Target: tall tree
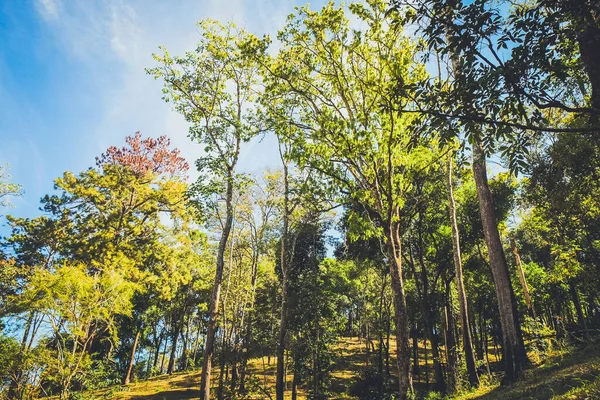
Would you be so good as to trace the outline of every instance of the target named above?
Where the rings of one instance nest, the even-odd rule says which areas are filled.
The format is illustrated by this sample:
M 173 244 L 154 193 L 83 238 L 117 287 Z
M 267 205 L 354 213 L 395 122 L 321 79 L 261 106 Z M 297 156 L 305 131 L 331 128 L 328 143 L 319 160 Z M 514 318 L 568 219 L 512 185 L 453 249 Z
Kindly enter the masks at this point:
M 217 255 L 215 278 L 209 312 L 209 320 L 201 378 L 201 393 L 204 400 L 210 399 L 210 383 L 215 334 L 219 317 L 219 308 L 225 261 L 224 257 L 233 221 L 233 194 L 236 183 L 236 171 L 242 143 L 249 140 L 261 129 L 252 123 L 253 103 L 258 94 L 256 64 L 242 54 L 241 45 L 253 36 L 231 24 L 225 26 L 215 21 L 207 20 L 199 23 L 200 40 L 195 50 L 182 57 L 171 57 L 164 48 L 162 54 L 153 56 L 160 66 L 148 70 L 155 78 L 164 80 L 165 101 L 173 101 L 176 110 L 182 114 L 191 125 L 189 137 L 205 146 L 206 155 L 200 158 L 196 164 L 202 176 L 195 187 L 195 194 L 207 197 L 215 194 L 222 195 L 226 208 L 223 228 L 220 236 Z
M 462 260 L 460 245 L 460 237 L 457 220 L 456 209 L 456 204 L 454 195 L 453 170 L 453 157 L 449 153 L 447 164 L 447 179 L 448 205 L 452 237 L 452 242 L 453 258 L 455 269 L 456 288 L 458 293 L 458 297 L 464 353 L 469 379 L 469 383 L 473 386 L 478 386 L 479 382 L 479 378 L 477 374 L 473 349 L 467 299 L 464 283 Z
M 514 380 L 528 362 L 521 331 L 516 301 L 494 211 L 494 206 L 488 183 L 486 156 L 494 147 L 496 141 L 504 139 L 507 144 L 502 146 L 504 155 L 508 157 L 510 169 L 517 170 L 524 165 L 524 157 L 529 139 L 525 133 L 535 127 L 523 127 L 532 121 L 539 126 L 545 122 L 539 110 L 531 116 L 524 111 L 524 104 L 519 95 L 510 96 L 503 92 L 506 82 L 501 74 L 490 73 L 490 66 L 474 43 L 484 46 L 498 59 L 497 49 L 488 46 L 490 42 L 489 31 L 483 31 L 490 14 L 485 2 L 477 1 L 467 6 L 460 1 L 446 2 L 434 0 L 405 5 L 418 11 L 411 18 L 427 23 L 421 30 L 430 49 L 434 50 L 439 64 L 440 56 L 446 57 L 450 67 L 446 78 L 440 75 L 433 85 L 427 83 L 416 91 L 420 99 L 419 112 L 433 117 L 430 121 L 444 133 L 443 137 L 452 137 L 462 133 L 472 146 L 472 165 L 479 201 L 480 214 L 500 311 L 506 382 Z M 512 116 L 526 123 L 519 125 L 504 122 Z M 415 93 L 401 81 L 399 85 L 402 93 Z M 400 8 L 401 1 L 394 1 L 395 9 Z M 473 15 L 479 15 L 482 19 L 474 21 Z M 486 115 L 495 115 L 491 122 Z M 474 31 L 464 30 L 468 25 Z M 431 105 L 424 99 L 432 99 Z
M 324 177 L 324 181 L 339 189 L 367 211 L 370 221 L 361 219 L 356 215 L 351 220 L 354 225 L 359 224 L 365 236 L 380 236 L 385 239 L 394 297 L 400 392 L 404 395 L 413 390 L 410 372 L 408 337 L 408 316 L 402 274 L 401 241 L 401 209 L 405 192 L 410 185 L 408 177 L 413 169 L 427 168 L 430 152 L 408 129 L 412 120 L 410 116 L 394 111 L 392 105 L 395 101 L 391 94 L 391 85 L 398 80 L 409 82 L 421 78 L 424 73 L 423 67 L 412 63 L 413 44 L 397 30 L 390 27 L 385 17 L 386 5 L 384 1 L 373 0 L 365 4 L 351 4 L 349 8 L 353 18 L 357 18 L 366 28 L 352 31 L 344 9 L 330 4 L 317 13 L 304 6 L 288 20 L 288 24 L 278 35 L 283 46 L 275 59 L 265 64 L 268 95 L 272 101 L 284 101 L 292 111 L 280 116 L 297 129 L 290 139 L 296 150 L 297 164 L 308 166 Z M 387 104 L 389 111 L 380 112 L 380 107 Z

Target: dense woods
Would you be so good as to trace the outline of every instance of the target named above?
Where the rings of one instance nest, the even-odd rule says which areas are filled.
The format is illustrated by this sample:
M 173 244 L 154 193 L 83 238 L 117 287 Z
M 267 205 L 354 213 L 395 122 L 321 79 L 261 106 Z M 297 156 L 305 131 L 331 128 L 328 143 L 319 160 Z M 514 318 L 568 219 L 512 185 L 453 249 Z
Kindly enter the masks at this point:
M 360 345 L 360 361 L 342 384 L 347 398 L 374 399 L 443 398 L 497 382 L 506 385 L 521 379 L 525 370 L 555 351 L 596 342 L 600 326 L 600 4 L 591 0 L 511 1 L 367 0 L 343 5 L 332 2 L 319 10 L 306 6 L 293 10 L 276 37 L 258 36 L 227 22 L 199 21 L 197 46 L 185 54 L 173 55 L 161 47 L 145 71 L 163 84 L 163 98 L 188 122 L 190 145 L 201 146 L 204 156 L 187 162 L 166 136 L 153 139 L 138 132 L 104 151 L 82 172 L 66 172 L 54 181 L 54 191 L 41 199 L 39 215 L 21 219 L 8 214 L 10 196 L 19 196 L 23 189 L 10 178 L 8 165 L 0 168 L 0 205 L 9 232 L 0 242 L 0 399 L 56 398 L 95 399 L 100 388 L 108 399 L 123 385 L 184 371 L 200 371 L 197 387 L 201 399 L 284 398 L 332 399 L 340 343 L 350 338 Z M 248 172 L 238 167 L 250 141 L 260 151 L 265 136 L 273 136 L 278 147 L 264 150 L 279 168 Z M 267 382 L 266 367 L 275 365 L 274 385 Z

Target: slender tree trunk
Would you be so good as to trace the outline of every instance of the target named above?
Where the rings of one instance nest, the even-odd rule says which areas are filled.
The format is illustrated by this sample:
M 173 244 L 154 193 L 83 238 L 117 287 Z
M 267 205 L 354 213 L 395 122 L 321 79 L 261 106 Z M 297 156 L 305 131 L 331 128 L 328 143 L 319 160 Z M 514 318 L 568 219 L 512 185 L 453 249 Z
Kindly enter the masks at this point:
M 188 366 L 188 345 L 190 341 L 190 337 L 191 333 L 190 330 L 191 316 L 188 316 L 187 320 L 186 325 L 185 333 L 182 336 L 183 343 L 181 361 L 181 367 L 183 371 L 187 370 Z
M 446 282 L 446 289 L 445 314 L 446 328 L 445 337 L 446 341 L 445 346 L 446 350 L 447 370 L 447 377 L 449 392 L 454 394 L 458 388 L 458 369 L 456 345 L 456 341 L 454 333 L 454 314 L 452 310 L 450 280 L 446 281 Z
M 416 378 L 418 382 L 419 377 L 418 346 L 418 334 L 417 325 L 415 324 L 414 332 L 412 340 L 414 342 L 412 343 L 413 349 L 413 377 L 417 377 Z
M 127 371 L 122 384 L 126 385 L 130 383 L 131 374 L 133 367 L 135 358 L 135 354 L 136 352 L 139 339 L 141 333 L 141 329 L 138 329 L 136 333 L 136 334 L 133 345 L 129 362 Z
M 534 320 L 536 319 L 536 315 L 531 298 L 522 264 L 514 238 L 510 238 L 510 242 L 513 254 L 514 254 L 515 260 L 519 275 L 520 284 L 521 284 L 524 295 L 528 309 L 531 315 Z
M 475 358 L 471 336 L 469 322 L 468 304 L 464 284 L 459 235 L 456 213 L 456 206 L 453 191 L 452 155 L 448 155 L 448 173 L 447 178 L 449 210 L 452 235 L 453 257 L 455 272 L 456 287 L 458 295 L 463 346 L 468 375 L 468 379 L 471 386 L 479 386 L 479 379 L 476 368 Z
M 524 366 L 528 364 L 527 357 L 520 328 L 516 302 L 494 212 L 494 206 L 491 193 L 489 189 L 487 176 L 485 154 L 482 143 L 479 137 L 473 134 L 473 160 L 472 165 L 479 202 L 481 218 L 496 292 L 500 316 L 500 322 L 503 340 L 503 352 L 505 375 L 504 382 L 514 381 L 520 374 Z
M 485 356 L 487 368 L 487 372 L 489 376 L 491 376 L 491 372 L 489 358 L 489 346 L 487 337 L 487 333 L 482 333 L 482 336 L 485 337 Z
M 297 400 L 297 388 L 298 384 L 297 379 L 297 374 L 294 370 L 292 385 L 292 400 Z
M 378 356 L 378 374 L 381 376 L 383 372 L 383 347 L 384 325 L 384 321 L 383 323 L 384 317 L 383 313 L 384 307 L 384 297 L 386 284 L 385 275 L 383 280 L 382 278 L 382 288 L 380 293 L 379 302 L 379 308 L 378 337 L 379 341 Z
M 470 315 L 472 320 L 471 322 L 473 343 L 474 343 L 477 356 L 478 359 L 483 359 L 484 352 L 481 339 L 482 335 L 482 330 L 478 327 L 482 324 L 477 325 L 477 315 L 480 321 L 482 313 L 480 312 L 475 314 Z
M 388 254 L 392 288 L 394 295 L 394 304 L 396 328 L 397 354 L 397 362 L 399 381 L 399 391 L 402 398 L 406 398 L 408 393 L 413 393 L 412 378 L 410 372 L 410 357 L 409 334 L 408 317 L 406 299 L 404 288 L 402 273 L 401 245 L 400 226 L 399 219 L 394 221 L 391 217 L 387 234 L 388 238 Z M 398 215 L 394 215 L 394 219 L 398 217 Z
M 365 326 L 365 370 L 368 370 L 370 365 L 370 332 L 369 325 L 368 322 Z
M 281 156 L 283 163 L 283 180 L 284 186 L 283 223 L 281 239 L 280 260 L 282 276 L 282 295 L 281 304 L 280 327 L 277 350 L 276 390 L 276 400 L 284 400 L 285 382 L 285 344 L 287 331 L 288 305 L 288 262 L 291 258 L 287 246 L 288 241 L 289 219 L 289 188 L 288 165 L 281 152 Z
M 391 325 L 391 312 L 390 308 L 391 306 L 390 302 L 388 302 L 386 310 L 387 317 L 386 336 L 386 373 L 389 378 L 391 376 L 390 369 L 390 347 Z
M 428 310 L 425 318 L 427 321 L 426 323 L 427 335 L 429 338 L 431 344 L 435 381 L 435 390 L 439 392 L 445 393 L 446 389 L 446 383 L 444 377 L 443 370 L 441 364 L 439 346 L 438 340 L 438 336 L 435 331 L 436 326 L 434 316 L 433 318 L 434 311 Z
M 31 311 L 29 314 L 23 335 L 23 337 L 21 343 L 21 352 L 23 352 L 26 348 L 29 335 L 34 317 L 35 312 Z
M 175 363 L 178 340 L 180 333 L 180 326 L 178 323 L 176 329 L 174 336 L 173 334 L 171 352 L 170 354 L 169 361 L 167 369 L 167 374 L 170 375 L 174 372 Z
M 569 284 L 570 292 L 575 309 L 577 314 L 578 324 L 581 329 L 585 330 L 587 336 L 587 323 L 584 315 L 583 310 L 578 292 L 576 287 L 574 283 L 570 282 Z
M 196 363 L 199 345 L 200 341 L 200 337 L 202 325 L 200 319 L 198 322 L 198 327 L 195 340 L 193 353 L 192 358 L 193 366 L 196 367 Z
M 598 128 L 598 124 L 600 121 L 600 88 L 600 53 L 598 50 L 600 47 L 600 27 L 597 20 L 599 16 L 594 19 L 590 10 L 583 27 L 577 35 L 577 40 L 584 68 L 589 78 L 591 89 L 591 105 L 596 111 L 590 115 L 590 126 Z
M 215 334 L 219 317 L 219 310 L 220 296 L 223 277 L 225 251 L 233 223 L 233 179 L 234 167 L 231 167 L 228 172 L 226 194 L 226 210 L 225 221 L 218 248 L 217 256 L 215 277 L 209 311 L 208 329 L 203 357 L 203 366 L 201 374 L 201 400 L 210 400 L 210 386 L 212 362 L 212 358 L 214 350 L 214 344 Z
M 425 338 L 423 339 L 424 347 L 424 360 L 425 378 L 425 382 L 428 386 L 429 384 L 429 375 L 428 360 L 427 343 L 427 339 Z
M 164 367 L 164 363 L 166 356 L 168 341 L 168 336 L 165 335 L 165 341 L 163 349 L 162 357 L 161 361 L 160 374 L 163 374 Z
M 420 294 L 426 336 L 429 340 L 431 345 L 435 384 L 435 390 L 442 393 L 446 392 L 446 384 L 441 363 L 437 331 L 436 314 L 432 308 L 430 297 L 429 280 L 427 274 L 424 258 L 424 248 L 422 236 L 422 229 L 421 225 L 422 213 L 419 211 L 418 228 L 418 236 L 419 240 L 418 253 L 418 258 L 420 266 L 420 275 L 422 286 L 420 291 L 417 283 L 417 293 Z
M 244 341 L 240 370 L 240 392 L 244 393 L 246 389 L 245 386 L 248 359 L 250 354 L 249 353 L 250 343 L 252 339 L 253 322 L 256 286 L 258 274 L 258 262 L 259 258 L 258 249 L 255 249 L 253 254 L 252 265 L 251 290 L 251 295 L 247 320 L 247 324 Z M 257 244 L 262 238 L 262 233 L 261 237 L 256 240 Z
M 19 396 L 18 392 L 19 392 L 20 381 L 24 372 L 21 369 L 20 365 L 16 365 L 14 370 L 11 374 L 10 384 L 8 390 L 8 399 L 15 399 Z M 34 319 L 35 311 L 30 311 L 25 327 L 23 335 L 19 352 L 19 358 L 22 358 L 24 354 L 28 349 L 27 343 Z
M 158 360 L 160 352 L 160 348 L 162 344 L 162 338 L 163 340 L 162 334 L 158 337 L 156 350 L 154 356 L 153 367 L 156 368 L 158 363 Z
M 217 399 L 221 400 L 223 397 L 223 388 L 226 365 L 226 333 L 225 326 L 224 324 L 221 344 L 220 367 L 218 384 L 217 395 Z
M 26 347 L 25 348 L 26 351 L 28 351 L 32 348 L 34 340 L 41 325 L 43 321 L 44 317 L 43 315 L 38 315 L 34 313 L 33 324 L 31 330 L 30 329 L 29 341 Z

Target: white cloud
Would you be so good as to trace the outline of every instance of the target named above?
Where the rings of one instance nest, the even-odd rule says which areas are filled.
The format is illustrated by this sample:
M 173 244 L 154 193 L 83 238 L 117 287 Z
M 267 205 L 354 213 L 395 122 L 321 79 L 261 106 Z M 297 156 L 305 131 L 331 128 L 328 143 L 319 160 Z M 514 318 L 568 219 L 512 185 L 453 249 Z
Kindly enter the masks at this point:
M 86 158 L 91 165 L 95 156 L 111 145 L 120 145 L 124 143 L 124 137 L 140 130 L 144 136 L 167 135 L 192 165 L 201 153 L 202 146 L 193 143 L 187 138 L 188 126 L 181 116 L 172 111 L 172 105 L 161 100 L 161 83 L 144 73 L 144 69 L 154 65 L 151 55 L 159 45 L 166 45 L 171 54 L 181 54 L 185 51 L 193 49 L 198 37 L 196 22 L 205 18 L 217 19 L 224 22 L 233 21 L 239 26 L 258 34 L 275 34 L 278 29 L 284 25 L 286 16 L 293 11 L 294 3 L 274 0 L 192 0 L 173 2 L 142 0 L 123 1 L 119 0 L 102 0 L 96 1 L 76 0 L 60 3 L 56 0 L 38 0 L 38 11 L 51 29 L 54 38 L 67 53 L 81 64 L 93 87 L 99 87 L 98 92 L 87 94 L 74 92 L 73 99 L 83 95 L 91 97 L 97 114 L 93 118 L 99 122 L 86 130 L 86 147 L 77 156 Z M 244 149 L 240 165 L 245 171 L 258 171 L 266 166 L 278 166 L 278 156 L 273 139 L 260 144 L 253 142 Z
M 49 21 L 56 21 L 59 16 L 59 11 L 60 5 L 59 0 L 38 0 L 36 3 L 37 10 L 44 20 Z

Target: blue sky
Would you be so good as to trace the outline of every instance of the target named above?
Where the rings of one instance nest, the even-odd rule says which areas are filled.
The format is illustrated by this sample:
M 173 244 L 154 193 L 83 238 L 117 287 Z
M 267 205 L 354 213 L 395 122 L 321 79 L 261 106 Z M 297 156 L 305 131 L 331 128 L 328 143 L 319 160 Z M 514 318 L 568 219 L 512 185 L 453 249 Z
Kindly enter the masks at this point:
M 10 163 L 14 182 L 23 184 L 24 197 L 13 200 L 15 208 L 0 210 L 0 214 L 32 217 L 38 215 L 39 198 L 52 191 L 53 180 L 67 170 L 79 172 L 93 165 L 95 157 L 111 145 L 122 145 L 125 137 L 139 130 L 146 136 L 168 135 L 191 164 L 201 152 L 199 145 L 191 143 L 187 137 L 187 124 L 161 98 L 161 84 L 145 73 L 143 68 L 153 66 L 152 54 L 159 45 L 165 45 L 173 55 L 192 49 L 198 37 L 195 22 L 205 18 L 234 22 L 252 32 L 273 34 L 284 24 L 286 16 L 294 10 L 295 1 L 261 0 L 181 0 L 175 1 L 153 0 L 17 0 L 0 2 L 0 164 Z M 242 155 L 241 168 L 246 171 L 259 171 L 267 167 L 278 167 L 278 158 L 272 139 L 262 143 L 250 143 Z M 325 1 L 313 2 L 313 7 L 320 7 Z M 0 228 L 0 233 L 6 233 L 6 228 Z

